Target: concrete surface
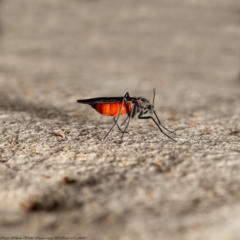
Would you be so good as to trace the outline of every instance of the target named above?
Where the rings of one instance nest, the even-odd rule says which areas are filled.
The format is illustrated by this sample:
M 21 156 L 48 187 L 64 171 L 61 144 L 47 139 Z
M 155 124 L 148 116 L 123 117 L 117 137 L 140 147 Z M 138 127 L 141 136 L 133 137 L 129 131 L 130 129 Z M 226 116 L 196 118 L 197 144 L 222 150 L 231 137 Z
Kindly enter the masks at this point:
M 76 239 L 183 239 L 240 240 L 240 88 L 239 73 L 240 13 L 239 2 L 234 0 L 185 1 L 167 0 L 152 1 L 116 0 L 51 0 L 1 0 L 0 5 L 0 201 L 0 239 L 23 237 L 65 239 L 72 237 Z M 176 144 L 161 134 L 151 121 L 133 120 L 123 142 L 119 142 L 121 135 L 116 129 L 105 142 L 99 141 L 112 125 L 112 118 L 102 116 L 90 107 L 76 103 L 77 99 L 105 96 L 123 96 L 127 91 L 133 96 L 143 96 L 152 99 L 152 90 L 155 86 L 157 90 L 155 108 L 165 126 L 177 132 Z

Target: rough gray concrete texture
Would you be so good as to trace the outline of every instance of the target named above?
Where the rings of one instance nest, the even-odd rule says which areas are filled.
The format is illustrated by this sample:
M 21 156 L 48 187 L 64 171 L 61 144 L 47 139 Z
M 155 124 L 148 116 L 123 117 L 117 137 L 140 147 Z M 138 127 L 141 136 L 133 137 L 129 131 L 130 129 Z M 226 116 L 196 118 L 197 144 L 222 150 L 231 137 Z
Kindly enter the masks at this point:
M 114 239 L 127 240 L 134 239 L 235 240 L 240 238 L 240 81 L 239 77 L 240 15 L 239 0 L 183 0 L 151 0 L 147 1 L 125 0 L 120 1 L 112 0 L 0 0 L 0 179 L 0 236 L 83 237 L 90 239 Z M 164 125 L 177 133 L 176 144 L 159 132 L 153 122 L 134 119 L 130 122 L 129 132 L 120 142 L 121 135 L 116 128 L 105 142 L 100 141 L 112 125 L 112 119 L 99 114 L 89 106 L 77 104 L 77 99 L 105 96 L 123 96 L 128 90 L 131 96 L 145 96 L 151 100 L 153 87 L 157 88 L 155 109 Z

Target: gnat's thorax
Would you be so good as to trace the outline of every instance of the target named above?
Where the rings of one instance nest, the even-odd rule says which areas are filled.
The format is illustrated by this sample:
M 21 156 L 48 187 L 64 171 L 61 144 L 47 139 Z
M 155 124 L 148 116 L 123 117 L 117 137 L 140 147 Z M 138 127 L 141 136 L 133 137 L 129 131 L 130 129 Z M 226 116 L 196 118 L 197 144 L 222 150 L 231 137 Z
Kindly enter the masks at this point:
M 150 104 L 148 100 L 146 98 L 140 97 L 138 99 L 137 97 L 136 103 L 138 106 L 144 109 L 147 109 Z
M 136 103 L 138 107 L 138 110 L 142 109 L 144 110 L 148 110 L 150 114 L 152 114 L 154 107 L 152 104 L 150 104 L 149 100 L 145 98 L 141 97 L 137 98 L 137 99 Z

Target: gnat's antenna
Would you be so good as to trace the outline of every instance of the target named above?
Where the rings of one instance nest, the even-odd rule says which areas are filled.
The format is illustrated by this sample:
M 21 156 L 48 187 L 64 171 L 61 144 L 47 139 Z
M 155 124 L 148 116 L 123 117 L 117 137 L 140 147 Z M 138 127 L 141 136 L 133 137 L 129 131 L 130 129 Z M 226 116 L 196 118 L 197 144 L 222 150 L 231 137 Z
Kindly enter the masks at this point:
M 156 86 L 153 90 L 153 101 L 152 105 L 154 106 L 154 103 L 156 91 Z

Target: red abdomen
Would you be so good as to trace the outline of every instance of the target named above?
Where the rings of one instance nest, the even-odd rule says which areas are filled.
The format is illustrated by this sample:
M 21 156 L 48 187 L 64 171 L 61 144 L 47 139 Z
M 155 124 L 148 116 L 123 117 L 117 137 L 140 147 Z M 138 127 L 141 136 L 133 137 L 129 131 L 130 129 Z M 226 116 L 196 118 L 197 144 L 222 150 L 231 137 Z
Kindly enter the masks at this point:
M 124 102 L 123 106 L 121 102 L 117 102 L 115 103 L 99 103 L 94 105 L 93 108 L 97 109 L 95 110 L 97 111 L 103 115 L 112 116 L 118 116 L 121 108 L 121 111 L 120 115 L 122 115 L 127 114 L 127 110 L 126 105 Z M 130 113 L 132 110 L 132 102 L 128 102 L 128 107 Z M 121 107 L 121 105 L 122 106 L 122 110 Z

